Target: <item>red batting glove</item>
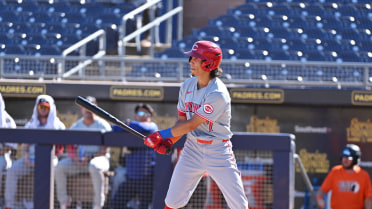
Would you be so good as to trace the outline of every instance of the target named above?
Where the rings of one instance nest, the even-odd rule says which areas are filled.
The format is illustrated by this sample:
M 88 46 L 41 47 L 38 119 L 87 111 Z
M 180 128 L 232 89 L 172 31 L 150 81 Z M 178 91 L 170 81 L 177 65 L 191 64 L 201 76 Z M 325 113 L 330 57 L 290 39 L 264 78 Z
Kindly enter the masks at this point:
M 145 136 L 144 143 L 144 144 L 152 148 L 155 148 L 163 139 L 159 132 L 160 131 L 157 131 L 150 135 L 146 137 Z
M 156 151 L 160 154 L 164 154 L 163 155 L 169 154 L 170 150 L 173 145 L 172 139 L 168 138 L 163 140 L 153 149 Z

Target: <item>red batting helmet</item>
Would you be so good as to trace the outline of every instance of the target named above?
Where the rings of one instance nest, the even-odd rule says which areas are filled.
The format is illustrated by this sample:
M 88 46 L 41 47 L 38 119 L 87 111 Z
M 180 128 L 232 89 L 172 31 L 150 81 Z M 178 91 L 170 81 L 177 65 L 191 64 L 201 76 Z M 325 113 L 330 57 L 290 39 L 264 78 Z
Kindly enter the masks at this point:
M 213 70 L 218 69 L 222 59 L 222 51 L 218 45 L 212 42 L 208 41 L 199 41 L 195 42 L 191 50 L 183 53 L 190 56 L 190 57 L 194 57 L 202 59 L 205 62 L 202 62 L 201 66 L 203 70 L 209 72 Z

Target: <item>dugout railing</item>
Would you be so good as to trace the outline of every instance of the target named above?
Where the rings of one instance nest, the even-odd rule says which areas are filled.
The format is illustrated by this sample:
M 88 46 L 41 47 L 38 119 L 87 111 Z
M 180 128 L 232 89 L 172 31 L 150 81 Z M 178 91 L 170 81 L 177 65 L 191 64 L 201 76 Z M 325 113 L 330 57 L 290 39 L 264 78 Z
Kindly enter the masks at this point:
M 1 142 L 26 143 L 36 144 L 35 155 L 35 160 L 33 196 L 33 208 L 55 208 L 54 201 L 54 186 L 53 182 L 54 170 L 51 161 L 54 144 L 65 144 L 104 145 L 112 147 L 120 147 L 124 146 L 135 147 L 144 147 L 143 142 L 131 134 L 114 132 L 103 133 L 94 131 L 49 130 L 37 130 L 18 128 L 16 129 L 0 129 L 0 135 L 5 136 L 1 138 Z M 265 208 L 284 208 L 293 209 L 294 201 L 294 167 L 295 137 L 291 134 L 276 134 L 242 133 L 234 133 L 232 141 L 238 165 L 248 163 L 253 161 L 271 164 L 269 170 L 271 170 L 270 175 L 265 175 L 265 180 L 269 189 L 265 190 L 257 190 L 258 188 L 254 186 L 255 192 L 267 193 L 252 197 L 255 204 L 264 204 L 256 201 L 263 201 L 262 195 L 266 195 Z M 164 208 L 164 200 L 172 172 L 173 164 L 171 155 L 156 155 L 155 176 L 153 198 L 153 208 Z M 254 179 L 248 178 L 247 173 L 251 171 L 244 167 L 240 167 L 242 174 L 244 185 L 247 186 L 246 191 L 252 191 L 249 185 L 259 179 Z M 173 148 L 182 147 L 184 139 L 175 144 Z M 270 153 L 267 155 L 260 155 L 261 152 Z
M 18 78 L 40 80 L 75 80 L 98 81 L 127 82 L 145 82 L 180 83 L 190 77 L 190 69 L 186 59 L 161 57 L 157 58 L 101 57 L 101 58 L 66 56 L 0 56 L 0 78 L 6 79 Z M 372 79 L 372 67 L 367 63 L 351 63 L 276 61 L 252 60 L 239 60 L 223 59 L 221 66 L 224 71 L 222 78 L 226 84 L 260 85 L 265 87 L 288 86 L 304 87 L 309 86 L 315 87 L 319 86 L 336 88 L 340 89 L 344 87 L 353 87 L 365 89 L 371 89 Z M 83 62 L 87 60 L 91 60 L 90 64 L 81 69 L 81 71 L 69 74 L 68 78 L 64 78 L 59 72 L 69 72 L 76 67 L 76 63 Z M 62 65 L 63 69 L 60 68 L 60 63 L 66 63 Z

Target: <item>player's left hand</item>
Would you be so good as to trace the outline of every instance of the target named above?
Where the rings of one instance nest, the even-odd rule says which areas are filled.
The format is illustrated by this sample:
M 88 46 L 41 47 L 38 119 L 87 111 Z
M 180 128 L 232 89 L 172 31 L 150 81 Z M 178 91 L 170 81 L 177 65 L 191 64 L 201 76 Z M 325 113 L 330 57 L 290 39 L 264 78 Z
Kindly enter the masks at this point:
M 159 132 L 160 131 L 158 131 L 144 138 L 144 144 L 152 148 L 155 148 L 163 139 Z
M 169 138 L 165 139 L 164 139 L 153 149 L 156 151 L 160 154 L 164 155 L 169 154 L 170 150 L 173 145 L 173 143 L 171 139 Z

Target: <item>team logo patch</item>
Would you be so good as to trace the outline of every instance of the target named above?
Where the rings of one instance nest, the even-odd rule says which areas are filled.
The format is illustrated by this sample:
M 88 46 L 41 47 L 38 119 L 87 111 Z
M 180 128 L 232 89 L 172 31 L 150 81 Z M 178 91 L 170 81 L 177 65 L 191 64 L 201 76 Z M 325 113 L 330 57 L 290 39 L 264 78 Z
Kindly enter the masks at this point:
M 198 45 L 195 43 L 192 48 L 192 51 L 197 51 L 198 49 Z
M 214 113 L 213 112 L 214 110 L 212 105 L 208 104 L 204 104 L 203 107 L 203 111 L 208 114 Z

